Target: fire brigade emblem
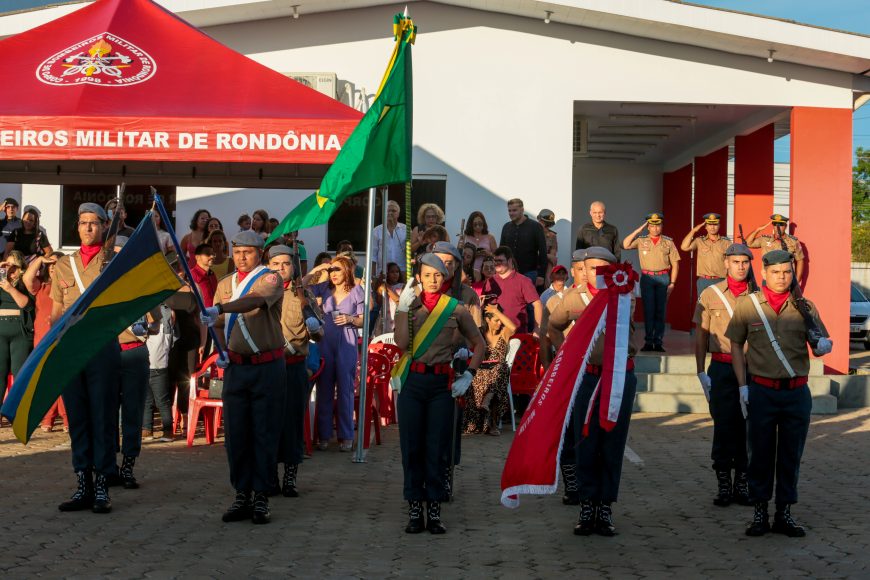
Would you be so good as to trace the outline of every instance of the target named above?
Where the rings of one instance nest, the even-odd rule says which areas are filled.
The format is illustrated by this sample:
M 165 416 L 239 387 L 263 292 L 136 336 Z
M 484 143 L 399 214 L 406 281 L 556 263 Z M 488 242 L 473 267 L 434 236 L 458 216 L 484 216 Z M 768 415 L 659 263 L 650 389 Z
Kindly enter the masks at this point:
M 75 85 L 90 84 L 96 86 L 126 86 L 141 83 L 151 78 L 155 73 L 157 68 L 156 63 L 150 55 L 135 45 L 115 35 L 105 32 L 80 42 L 55 54 L 41 63 L 36 72 L 37 78 L 42 82 L 53 85 Z

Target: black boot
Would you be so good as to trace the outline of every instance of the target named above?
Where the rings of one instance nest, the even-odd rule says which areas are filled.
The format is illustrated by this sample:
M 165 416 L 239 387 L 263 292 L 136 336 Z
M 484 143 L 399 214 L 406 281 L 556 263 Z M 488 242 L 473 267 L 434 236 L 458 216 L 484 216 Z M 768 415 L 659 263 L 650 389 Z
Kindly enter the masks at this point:
M 409 505 L 408 514 L 409 520 L 405 530 L 406 533 L 413 534 L 417 534 L 422 532 L 426 528 L 423 515 L 423 509 L 422 502 L 417 500 L 408 501 Z
M 577 535 L 586 536 L 590 535 L 595 531 L 596 513 L 596 506 L 589 500 L 580 501 L 580 512 L 577 523 L 574 528 L 574 534 Z
M 120 473 L 120 469 L 116 466 L 113 471 L 113 472 L 106 476 L 107 487 L 113 487 L 120 486 L 124 483 Z
M 93 480 L 93 476 L 90 470 L 76 472 L 78 480 L 77 489 L 69 500 L 58 505 L 58 509 L 65 512 L 70 511 L 79 511 L 92 508 L 94 499 Z
M 654 347 L 652 343 L 647 342 L 646 341 L 641 349 L 641 351 L 645 352 L 649 352 L 654 351 Z
M 282 494 L 286 497 L 297 497 L 299 496 L 296 483 L 298 468 L 298 464 L 284 464 L 284 471 Z
M 452 484 L 453 468 L 449 466 L 445 468 L 444 475 L 444 485 L 445 495 L 444 502 L 450 502 L 453 495 Z
M 611 537 L 616 535 L 616 529 L 613 522 L 611 504 L 609 503 L 602 503 L 598 505 L 595 526 L 595 532 L 600 535 L 604 536 Z
M 250 492 L 237 491 L 235 495 L 235 499 L 233 503 L 222 516 L 222 522 L 232 522 L 246 520 L 252 517 L 252 508 Z
M 135 457 L 125 455 L 123 458 L 122 464 L 120 468 L 120 475 L 125 489 L 136 489 L 140 487 L 133 474 L 133 468 L 135 464 Z
M 106 476 L 102 474 L 97 474 L 95 478 L 94 489 L 94 498 L 92 508 L 93 513 L 109 513 L 112 507 L 108 492 L 108 484 Z
M 567 465 L 563 464 L 561 468 L 565 490 L 562 499 L 562 503 L 566 505 L 578 505 L 580 502 L 578 492 L 576 473 L 576 465 L 572 464 Z
M 792 518 L 790 514 L 790 504 L 777 504 L 777 508 L 774 516 L 774 520 L 771 531 L 775 533 L 785 534 L 789 537 L 804 537 L 806 533 L 804 528 L 796 523 Z
M 271 519 L 271 515 L 268 498 L 267 494 L 260 492 L 255 492 L 253 495 L 253 503 L 251 519 L 254 524 L 265 524 L 269 523 Z
M 716 472 L 718 487 L 717 496 L 714 498 L 713 503 L 718 506 L 723 507 L 730 505 L 732 498 L 732 487 L 731 474 L 730 470 L 724 471 L 721 470 Z
M 771 530 L 769 522 L 768 507 L 768 503 L 766 502 L 758 502 L 754 504 L 755 511 L 754 512 L 753 519 L 746 528 L 746 535 L 755 537 L 764 535 Z
M 269 487 L 266 493 L 268 497 L 276 496 L 280 494 L 282 490 L 281 489 L 280 480 L 277 469 L 278 469 L 276 464 L 276 470 L 273 475 L 270 475 Z
M 735 471 L 735 475 L 733 489 L 733 500 L 740 505 L 746 506 L 753 505 L 750 500 L 748 487 L 747 476 L 745 472 Z
M 427 522 L 426 527 L 431 534 L 442 534 L 446 533 L 446 529 L 441 521 L 440 512 L 440 502 L 436 501 L 429 501 L 427 504 Z

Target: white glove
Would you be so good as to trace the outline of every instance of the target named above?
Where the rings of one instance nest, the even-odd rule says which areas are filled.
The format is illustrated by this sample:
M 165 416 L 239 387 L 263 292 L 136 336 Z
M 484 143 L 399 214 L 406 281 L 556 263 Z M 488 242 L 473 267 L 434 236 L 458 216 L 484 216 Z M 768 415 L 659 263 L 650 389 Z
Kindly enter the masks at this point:
M 416 297 L 416 294 L 413 288 L 414 279 L 411 277 L 406 284 L 399 298 L 397 309 L 398 312 L 409 312 L 412 303 Z
M 454 379 L 452 386 L 452 396 L 455 398 L 463 396 L 467 391 L 471 385 L 473 378 L 472 374 L 468 371 L 466 371 Z
M 468 360 L 471 356 L 471 352 L 466 348 L 462 348 L 458 349 L 454 356 L 454 360 L 458 359 L 464 361 Z
M 137 322 L 131 326 L 131 331 L 134 336 L 140 337 L 148 335 L 148 330 L 146 326 L 141 322 Z
M 833 343 L 830 338 L 826 337 L 820 338 L 818 343 L 816 349 L 813 350 L 813 354 L 817 356 L 821 356 L 827 354 L 831 352 L 833 347 Z
M 305 324 L 309 333 L 313 334 L 318 332 L 321 330 L 322 326 L 318 319 L 314 317 L 309 317 L 305 319 Z
M 230 362 L 228 358 L 225 358 L 225 354 L 221 354 L 216 360 L 216 364 L 219 368 L 224 369 L 225 369 L 229 366 Z
M 218 319 L 219 315 L 218 308 L 214 306 L 210 307 L 206 307 L 204 311 L 200 313 L 200 320 L 203 325 L 210 327 L 214 326 Z
M 748 415 L 748 409 L 749 401 L 748 397 L 749 393 L 749 389 L 747 385 L 739 386 L 739 400 L 742 414 L 745 420 Z
M 698 372 L 697 375 L 705 396 L 708 403 L 710 402 L 710 391 L 712 384 L 710 377 L 704 372 Z
M 395 376 L 397 377 L 391 377 L 389 383 L 390 381 L 390 386 L 393 391 L 397 394 L 399 394 L 401 390 L 402 386 L 401 377 Z

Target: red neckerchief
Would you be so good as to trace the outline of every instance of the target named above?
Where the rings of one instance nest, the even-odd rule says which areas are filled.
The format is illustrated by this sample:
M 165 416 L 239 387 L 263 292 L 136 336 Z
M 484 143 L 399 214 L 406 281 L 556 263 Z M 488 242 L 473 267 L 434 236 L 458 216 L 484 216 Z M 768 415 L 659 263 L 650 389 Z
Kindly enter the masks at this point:
M 85 245 L 81 245 L 80 250 L 80 258 L 85 268 L 89 263 L 103 248 L 102 244 L 97 244 Z
M 423 291 L 420 296 L 421 301 L 424 307 L 430 312 L 434 309 L 438 301 L 442 295 L 442 292 L 430 293 Z
M 587 282 L 587 289 L 589 293 L 593 296 L 597 295 L 598 291 L 600 290 L 591 285 Z
M 289 288 L 292 281 L 290 280 L 283 282 L 283 287 L 286 291 Z
M 237 280 L 238 283 L 241 283 L 250 272 L 243 272 L 239 270 L 237 272 L 238 275 Z
M 769 304 L 778 315 L 781 311 L 783 306 L 790 295 L 790 292 L 777 293 L 770 290 L 767 286 L 763 286 L 762 289 L 765 296 Z
M 737 297 L 747 291 L 748 285 L 748 280 L 740 281 L 735 280 L 729 276 L 726 277 L 727 285 L 729 290 L 733 296 Z
M 652 242 L 656 246 L 659 242 L 661 238 L 660 236 L 658 237 L 654 237 L 650 236 L 649 238 Z

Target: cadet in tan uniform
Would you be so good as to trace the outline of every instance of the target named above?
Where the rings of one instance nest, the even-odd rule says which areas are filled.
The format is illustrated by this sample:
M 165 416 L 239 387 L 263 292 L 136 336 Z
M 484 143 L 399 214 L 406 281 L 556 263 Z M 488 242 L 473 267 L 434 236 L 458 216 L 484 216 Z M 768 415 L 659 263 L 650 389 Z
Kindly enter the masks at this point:
M 435 309 L 443 297 L 442 288 L 449 271 L 435 254 L 424 254 L 420 259 L 420 272 L 415 278 L 423 288 L 418 297 L 410 279 L 400 297 L 395 318 L 395 342 L 402 350 L 411 355 L 410 367 L 404 385 L 397 385 L 398 378 L 393 380 L 393 386 L 400 388 L 397 405 L 401 449 L 404 473 L 404 497 L 409 503 L 409 520 L 405 532 L 418 533 L 426 529 L 435 535 L 446 532 L 440 518 L 440 503 L 447 498 L 444 474 L 447 466 L 453 429 L 454 397 L 462 396 L 469 387 L 484 355 L 485 344 L 478 328 L 465 306 L 451 297 L 444 311 Z M 432 328 L 433 339 L 426 351 L 409 353 L 409 316 L 413 323 L 414 342 L 422 340 L 421 329 L 434 310 L 443 313 Z M 467 371 L 454 378 L 452 363 L 456 348 L 465 343 L 473 352 Z M 422 500 L 428 501 L 425 527 Z
M 791 254 L 781 250 L 773 250 L 762 257 L 765 284 L 760 291 L 739 299 L 726 334 L 732 345 L 733 366 L 739 384 L 740 402 L 747 420 L 747 437 L 750 451 L 748 467 L 749 496 L 755 507 L 753 520 L 745 530 L 748 536 L 759 536 L 771 531 L 794 537 L 805 536 L 804 528 L 795 523 L 790 514 L 790 505 L 797 502 L 797 487 L 799 466 L 809 428 L 812 399 L 807 383 L 810 364 L 807 347 L 808 335 L 805 322 L 789 291 L 794 274 Z M 776 480 L 776 510 L 772 529 L 768 521 L 768 503 L 774 493 L 774 475 Z M 822 338 L 814 350 L 816 357 L 831 351 L 832 344 L 829 338 Z M 807 300 L 808 311 L 826 337 L 827 333 L 814 306 Z M 749 344 L 744 356 L 744 344 Z
M 651 213 L 646 216 L 646 221 L 622 241 L 624 250 L 637 248 L 642 272 L 640 279 L 641 296 L 644 308 L 645 335 L 643 351 L 666 352 L 662 345 L 665 326 L 667 300 L 674 287 L 678 277 L 680 256 L 672 239 L 661 234 L 663 217 L 662 213 Z M 639 235 L 644 228 L 648 228 L 648 234 Z
M 294 250 L 285 245 L 275 245 L 268 250 L 269 268 L 281 276 L 284 290 L 281 311 L 281 326 L 285 342 L 286 386 L 281 433 L 278 446 L 277 461 L 284 464 L 284 474 L 280 491 L 286 497 L 298 497 L 297 480 L 298 468 L 303 459 L 304 435 L 304 418 L 310 395 L 310 385 L 305 364 L 309 349 L 309 340 L 319 341 L 323 334 L 322 324 L 317 317 L 304 315 L 302 300 L 299 295 L 303 290 L 295 284 L 301 274 L 295 273 Z M 277 494 L 277 474 L 272 488 Z
M 274 473 L 284 400 L 286 371 L 284 357 L 285 343 L 280 320 L 283 295 L 282 277 L 261 265 L 260 258 L 263 240 L 257 233 L 246 229 L 232 238 L 233 261 L 238 271 L 221 279 L 216 289 L 214 306 L 207 308 L 201 316 L 202 323 L 219 328 L 218 339 L 227 346 L 229 360 L 219 359 L 218 365 L 226 367 L 223 391 L 226 443 L 231 482 L 236 492 L 235 501 L 223 515 L 223 522 L 238 521 L 249 518 L 256 524 L 267 524 L 271 517 L 267 494 L 270 487 L 270 474 Z
M 718 483 L 718 492 L 713 504 L 727 507 L 733 500 L 742 505 L 749 505 L 746 471 L 747 465 L 746 434 L 746 423 L 741 412 L 737 379 L 732 366 L 731 345 L 725 333 L 738 298 L 748 293 L 748 277 L 751 267 L 752 253 L 744 244 L 732 244 L 725 252 L 726 280 L 708 287 L 700 295 L 693 321 L 696 325 L 695 350 L 698 377 L 707 400 L 714 425 L 711 456 Z M 709 351 L 713 357 L 705 373 L 706 356 Z
M 97 353 L 81 372 L 74 376 L 62 393 L 69 420 L 73 468 L 78 476 L 78 486 L 71 499 L 58 505 L 60 511 L 75 511 L 90 509 L 95 513 L 108 513 L 111 509 L 107 478 L 118 473 L 115 458 L 118 401 L 119 343 L 113 339 Z M 77 227 L 82 246 L 71 255 L 59 258 L 52 278 L 51 297 L 53 303 L 51 315 L 52 324 L 56 323 L 98 276 L 105 262 L 105 256 L 102 243 L 107 221 L 104 209 L 95 203 L 84 203 L 79 206 Z
M 748 235 L 746 242 L 750 248 L 761 248 L 763 257 L 766 253 L 775 250 L 782 250 L 782 242 L 784 241 L 788 252 L 793 255 L 796 265 L 795 274 L 799 283 L 803 278 L 805 256 L 800 241 L 795 237 L 787 234 L 789 218 L 780 214 L 772 214 L 769 222 L 759 227 Z M 773 226 L 772 234 L 762 234 L 760 233 L 769 226 Z
M 696 284 L 698 296 L 709 286 L 725 280 L 726 272 L 724 254 L 731 244 L 731 240 L 724 236 L 719 235 L 721 214 L 713 213 L 708 213 L 703 216 L 704 221 L 693 228 L 682 241 L 680 249 L 685 252 L 696 251 L 696 273 L 697 279 Z M 706 228 L 706 235 L 694 238 L 701 228 Z
M 448 275 L 444 283 L 444 291 L 447 295 L 457 297 L 470 313 L 478 328 L 482 326 L 482 313 L 480 299 L 477 293 L 469 286 L 465 284 L 460 284 L 460 296 L 454 296 L 454 277 L 461 263 L 461 255 L 456 247 L 449 242 L 443 241 L 439 241 L 434 244 L 431 252 L 441 259 L 448 271 Z
M 597 340 L 589 359 L 576 396 L 573 416 L 576 445 L 578 496 L 580 501 L 580 514 L 574 529 L 576 535 L 589 535 L 593 532 L 603 536 L 613 536 L 616 532 L 613 522 L 611 504 L 617 501 L 624 453 L 636 391 L 637 380 L 634 371 L 634 357 L 637 349 L 633 344 L 635 298 L 632 294 L 631 305 L 631 320 L 628 341 L 628 356 L 623 395 L 616 425 L 610 432 L 604 431 L 597 420 L 590 420 L 587 436 L 582 435 L 584 422 L 591 398 L 601 378 L 605 338 L 603 333 Z M 596 268 L 616 263 L 616 258 L 609 250 L 598 247 L 589 247 L 585 261 L 588 291 L 593 295 L 599 291 L 597 285 Z M 600 401 L 599 396 L 595 401 L 591 410 L 591 417 L 598 417 Z

